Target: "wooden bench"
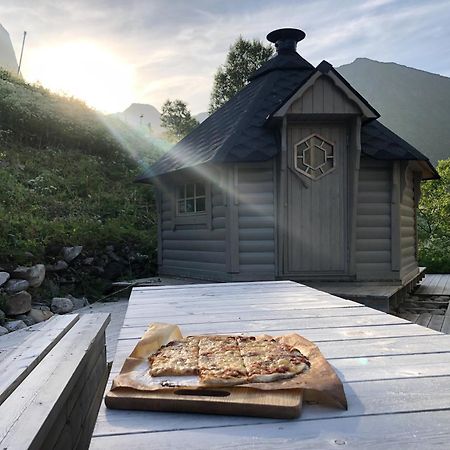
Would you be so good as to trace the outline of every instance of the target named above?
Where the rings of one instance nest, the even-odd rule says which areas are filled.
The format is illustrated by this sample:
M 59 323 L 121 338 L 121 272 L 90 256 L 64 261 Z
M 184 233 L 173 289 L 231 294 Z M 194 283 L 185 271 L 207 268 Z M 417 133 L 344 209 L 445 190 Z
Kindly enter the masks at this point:
M 55 316 L 46 322 L 20 331 L 18 336 L 7 335 L 5 340 L 0 339 L 0 449 L 23 449 L 84 448 L 88 447 L 108 375 L 105 344 L 105 330 L 110 319 L 109 314 L 92 314 L 83 316 L 73 315 Z

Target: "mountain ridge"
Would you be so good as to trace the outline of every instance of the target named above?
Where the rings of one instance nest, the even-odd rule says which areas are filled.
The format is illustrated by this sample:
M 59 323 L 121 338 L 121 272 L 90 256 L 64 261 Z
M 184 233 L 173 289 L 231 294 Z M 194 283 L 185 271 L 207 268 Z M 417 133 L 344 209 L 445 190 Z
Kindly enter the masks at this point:
M 450 121 L 450 78 L 440 75 L 398 64 L 394 62 L 383 62 L 372 60 L 368 58 L 358 58 L 351 63 L 335 68 L 381 115 L 379 121 L 427 156 L 433 164 L 442 159 L 450 158 L 450 129 L 447 125 Z

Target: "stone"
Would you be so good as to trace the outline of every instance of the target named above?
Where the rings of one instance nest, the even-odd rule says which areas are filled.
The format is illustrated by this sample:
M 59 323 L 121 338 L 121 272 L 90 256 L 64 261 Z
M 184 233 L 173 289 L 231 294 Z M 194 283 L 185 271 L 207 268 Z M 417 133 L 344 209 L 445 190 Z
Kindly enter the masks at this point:
M 15 316 L 16 321 L 17 320 L 21 320 L 28 326 L 34 325 L 36 322 L 33 318 L 28 315 L 29 313 L 27 315 L 23 314 Z
M 68 264 L 67 262 L 63 260 L 59 260 L 54 264 L 50 265 L 46 265 L 46 271 L 51 272 L 57 272 L 65 270 L 68 268 Z
M 122 275 L 123 269 L 122 265 L 114 261 L 113 261 L 106 265 L 106 266 L 104 270 L 104 274 L 103 275 L 106 279 L 114 281 Z
M 3 272 L 0 272 L 0 286 L 4 285 L 8 280 L 9 280 L 10 276 L 8 272 L 1 271 Z
M 83 246 L 75 246 L 71 247 L 63 247 L 62 252 L 63 257 L 66 262 L 70 262 L 72 261 L 79 256 L 83 248 Z
M 89 305 L 89 303 L 87 299 L 85 297 L 77 298 L 69 294 L 67 297 L 68 298 L 72 301 L 73 305 L 73 310 L 76 310 L 84 307 Z
M 56 314 L 63 314 L 70 313 L 73 309 L 74 306 L 71 300 L 68 298 L 55 297 L 52 301 L 51 306 L 51 311 Z
M 5 314 L 3 310 L 0 310 L 0 325 L 3 325 L 4 324 L 6 315 Z
M 29 283 L 27 280 L 17 279 L 10 279 L 4 286 L 5 291 L 9 294 L 13 294 L 21 291 L 25 291 L 29 287 Z
M 19 266 L 13 271 L 12 276 L 13 278 L 27 280 L 32 288 L 39 287 L 44 280 L 45 276 L 45 266 L 42 264 L 38 264 L 33 266 L 27 267 L 23 266 Z
M 92 265 L 94 261 L 94 258 L 92 257 L 88 257 L 84 259 L 83 262 L 84 265 Z
M 6 334 L 8 334 L 8 330 L 5 327 L 1 326 L 0 327 L 0 336 L 2 336 Z
M 24 291 L 19 292 L 14 294 L 6 297 L 6 314 L 15 316 L 13 315 L 25 314 L 31 310 L 31 301 L 32 297 L 28 292 Z
M 46 309 L 34 308 L 26 315 L 29 317 L 36 323 L 39 323 L 49 319 L 49 318 L 53 316 L 53 314 L 48 308 Z
M 27 325 L 21 320 L 13 320 L 5 323 L 4 327 L 6 328 L 8 332 L 13 332 L 27 327 Z

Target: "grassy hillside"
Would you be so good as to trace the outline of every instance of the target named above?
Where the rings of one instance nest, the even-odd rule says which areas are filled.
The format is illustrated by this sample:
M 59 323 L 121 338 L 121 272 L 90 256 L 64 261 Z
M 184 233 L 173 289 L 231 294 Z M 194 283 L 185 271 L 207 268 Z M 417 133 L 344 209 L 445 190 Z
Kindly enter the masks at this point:
M 86 251 L 94 251 L 109 244 L 137 248 L 143 253 L 151 254 L 155 247 L 155 217 L 151 187 L 133 184 L 133 179 L 142 166 L 158 158 L 162 151 L 160 142 L 153 142 L 150 137 L 129 128 L 119 120 L 108 118 L 92 110 L 78 100 L 55 95 L 41 87 L 28 84 L 4 72 L 0 72 L 0 264 L 32 262 L 40 262 L 61 245 L 83 245 Z

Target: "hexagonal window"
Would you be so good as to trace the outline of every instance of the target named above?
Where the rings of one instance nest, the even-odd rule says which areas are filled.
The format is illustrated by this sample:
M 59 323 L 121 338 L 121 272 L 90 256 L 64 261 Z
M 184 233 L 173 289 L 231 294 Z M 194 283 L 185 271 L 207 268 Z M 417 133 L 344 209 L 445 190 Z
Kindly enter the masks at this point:
M 316 180 L 320 178 L 333 170 L 335 166 L 334 149 L 334 144 L 327 140 L 316 134 L 312 134 L 295 145 L 294 150 L 294 164 L 297 171 L 314 180 Z

